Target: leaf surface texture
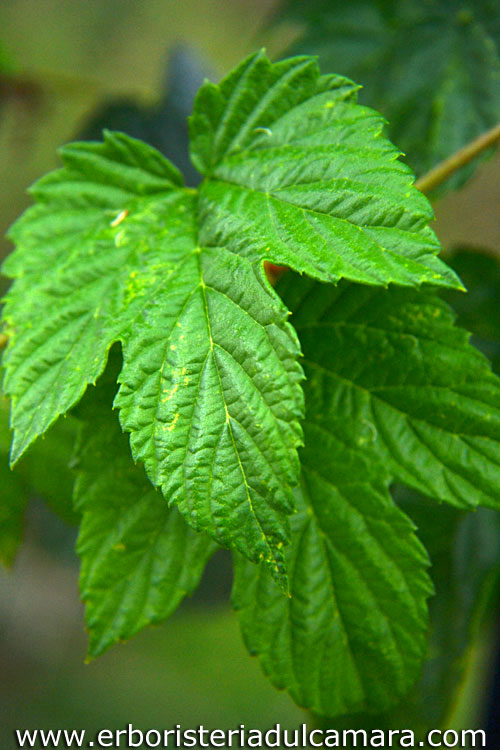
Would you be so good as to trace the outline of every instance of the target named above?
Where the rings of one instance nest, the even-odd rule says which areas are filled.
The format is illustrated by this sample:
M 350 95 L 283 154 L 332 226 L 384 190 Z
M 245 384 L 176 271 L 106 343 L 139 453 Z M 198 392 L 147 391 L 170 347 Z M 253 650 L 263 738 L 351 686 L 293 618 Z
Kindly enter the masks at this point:
M 161 622 L 170 616 L 185 596 L 197 587 L 206 564 L 216 546 L 208 536 L 196 532 L 187 525 L 176 508 L 168 508 L 160 493 L 152 487 L 141 466 L 134 465 L 126 439 L 120 428 L 116 413 L 111 412 L 113 384 L 108 382 L 104 388 L 100 384 L 86 401 L 77 452 L 77 478 L 74 495 L 75 507 L 83 514 L 76 548 L 81 560 L 80 585 L 82 598 L 86 606 L 86 622 L 89 633 L 89 657 L 98 656 L 112 644 L 129 638 L 147 625 Z

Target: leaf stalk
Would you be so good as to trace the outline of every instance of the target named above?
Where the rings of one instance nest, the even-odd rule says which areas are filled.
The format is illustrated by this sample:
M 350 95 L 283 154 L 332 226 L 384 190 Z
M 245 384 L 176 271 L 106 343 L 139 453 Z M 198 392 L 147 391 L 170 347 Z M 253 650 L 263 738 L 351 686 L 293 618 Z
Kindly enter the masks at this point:
M 463 147 L 433 168 L 416 181 L 415 186 L 422 192 L 428 194 L 448 179 L 456 171 L 469 163 L 482 152 L 488 148 L 496 144 L 500 139 L 500 122 L 497 125 L 482 134 L 477 138 Z

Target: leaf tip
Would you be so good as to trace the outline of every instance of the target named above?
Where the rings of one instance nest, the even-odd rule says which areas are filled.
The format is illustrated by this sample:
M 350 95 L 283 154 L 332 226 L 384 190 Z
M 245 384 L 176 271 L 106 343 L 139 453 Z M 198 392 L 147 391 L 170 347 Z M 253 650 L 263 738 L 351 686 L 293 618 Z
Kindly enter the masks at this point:
M 9 456 L 9 466 L 11 470 L 13 469 L 24 454 L 30 445 L 39 435 L 35 435 L 31 440 L 18 440 L 15 432 Z
M 273 561 L 272 563 L 268 563 L 273 578 L 281 591 L 286 597 L 290 598 L 291 596 L 289 582 L 288 577 L 283 564 Z

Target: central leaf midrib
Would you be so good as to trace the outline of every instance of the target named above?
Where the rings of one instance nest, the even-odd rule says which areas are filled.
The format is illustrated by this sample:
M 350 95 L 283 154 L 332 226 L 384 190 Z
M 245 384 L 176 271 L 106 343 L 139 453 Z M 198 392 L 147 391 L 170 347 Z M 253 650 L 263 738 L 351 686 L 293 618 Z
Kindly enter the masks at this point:
M 308 506 L 321 540 L 332 589 L 332 595 L 336 604 L 336 608 L 339 614 L 350 650 L 351 650 L 350 642 L 342 615 L 341 608 L 334 593 L 334 584 L 327 550 L 329 546 L 348 561 L 357 571 L 360 577 L 365 584 L 376 604 L 377 598 L 367 580 L 355 563 L 352 558 L 347 557 L 345 553 L 335 547 L 324 530 L 315 511 L 314 504 L 311 500 L 311 494 L 308 490 Z M 377 607 L 377 612 L 387 625 L 393 647 L 398 660 L 399 671 L 404 672 L 401 649 L 398 645 L 389 616 Z M 367 529 L 371 539 L 384 557 L 398 569 L 405 583 L 406 594 L 413 595 L 402 570 L 395 560 L 381 544 L 377 536 Z M 305 477 L 308 472 L 316 475 L 319 479 L 341 493 L 341 489 L 334 484 L 331 479 L 326 478 L 306 463 L 303 463 Z M 361 676 L 362 672 L 353 656 L 361 683 L 366 694 Z M 348 503 L 354 513 L 359 514 L 359 510 Z M 348 502 L 347 498 L 344 494 L 344 499 Z
M 226 422 L 233 446 L 233 450 L 236 457 L 245 488 L 246 497 L 249 509 L 259 528 L 263 541 L 276 565 L 279 567 L 274 551 L 264 531 L 260 520 L 255 511 L 249 490 L 250 488 L 237 446 L 231 423 L 231 418 L 226 401 L 219 368 L 214 350 L 214 342 L 206 294 L 201 261 L 201 247 L 198 256 L 199 274 L 206 321 L 210 344 L 210 349 L 216 371 L 219 384 L 220 395 L 223 403 L 226 416 Z
M 328 573 L 328 580 L 333 606 L 338 615 L 344 636 L 344 640 L 351 658 L 351 662 L 355 668 L 362 694 L 362 701 L 368 694 L 368 693 L 362 673 L 354 653 L 346 626 L 343 614 L 339 605 L 335 589 L 334 581 L 329 562 L 328 552 L 326 548 L 325 536 L 321 528 L 311 500 L 311 493 L 307 484 L 307 471 L 311 470 L 303 463 L 303 479 L 302 486 L 304 490 L 305 500 L 308 514 L 310 519 L 314 524 L 321 545 L 323 558 L 326 569 Z

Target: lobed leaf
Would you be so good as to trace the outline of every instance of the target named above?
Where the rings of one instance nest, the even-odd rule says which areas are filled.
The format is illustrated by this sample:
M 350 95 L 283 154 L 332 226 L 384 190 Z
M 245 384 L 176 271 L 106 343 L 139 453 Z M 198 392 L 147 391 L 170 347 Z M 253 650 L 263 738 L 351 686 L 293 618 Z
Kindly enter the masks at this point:
M 219 86 L 207 82 L 199 91 L 190 122 L 192 160 L 206 178 L 200 188 L 201 244 L 226 247 L 253 260 L 266 259 L 273 263 L 288 266 L 322 280 L 335 282 L 342 277 L 359 282 L 382 285 L 392 282 L 413 287 L 425 282 L 440 286 L 461 287 L 457 278 L 436 256 L 440 245 L 428 225 L 434 214 L 426 198 L 413 187 L 413 175 L 407 166 L 396 160 L 399 154 L 382 134 L 383 120 L 378 114 L 356 103 L 356 86 L 339 76 L 320 76 L 315 60 L 303 56 L 272 65 L 261 52 L 244 60 Z
M 150 479 L 196 528 L 209 532 L 221 545 L 232 546 L 255 560 L 266 559 L 285 587 L 282 547 L 288 542 L 287 514 L 291 512 L 291 487 L 298 479 L 297 447 L 302 437 L 297 419 L 302 415 L 301 370 L 296 360 L 300 350 L 285 309 L 257 267 L 224 248 L 199 248 L 195 192 L 180 188 L 177 172 L 154 150 L 124 135 L 107 133 L 104 144 L 77 144 L 62 151 L 66 167 L 43 179 L 34 189 L 39 201 L 11 230 L 19 246 L 6 263 L 6 271 L 17 278 L 7 298 L 5 318 L 10 328 L 4 387 L 12 399 L 13 461 L 62 414 L 80 399 L 87 385 L 101 375 L 110 346 L 117 340 L 123 343 L 124 365 L 117 402 L 123 427 L 130 432 L 134 458 L 144 463 Z
M 407 516 L 392 503 L 387 486 L 394 479 L 459 507 L 498 506 L 500 417 L 499 382 L 453 321 L 447 306 L 428 291 L 374 287 L 435 285 L 460 289 L 458 277 L 435 256 L 440 246 L 428 226 L 433 211 L 382 132 L 382 118 L 356 103 L 356 86 L 339 76 L 321 76 L 314 60 L 302 57 L 272 64 L 261 52 L 249 57 L 217 86 L 207 83 L 200 89 L 190 123 L 193 162 L 205 176 L 198 192 L 184 187 L 180 173 L 154 149 L 124 135 L 107 132 L 103 144 L 75 144 L 62 150 L 63 168 L 42 179 L 33 189 L 36 203 L 10 230 L 17 248 L 3 268 L 14 280 L 4 312 L 9 338 L 4 386 L 12 400 L 13 462 L 59 417 L 74 407 L 103 372 L 111 345 L 120 341 L 124 364 L 117 378 L 105 379 L 108 404 L 120 382 L 115 401 L 136 461 L 142 462 L 153 485 L 161 489 L 167 504 L 133 464 L 118 425 L 103 408 L 100 396 L 84 400 L 76 504 L 83 517 L 78 547 L 82 560 L 81 584 L 90 632 L 90 656 L 168 616 L 198 581 L 215 541 L 238 553 L 234 600 L 240 609 L 246 641 L 276 685 L 287 688 L 299 703 L 325 715 L 363 709 L 382 710 L 407 692 L 417 677 L 426 642 L 427 557 Z M 280 285 L 300 331 L 308 380 L 302 486 L 297 490 L 303 406 L 299 344 L 285 307 L 264 277 L 263 260 L 285 265 L 323 281 L 345 280 L 335 290 L 291 275 Z
M 382 121 L 376 114 L 355 104 L 355 85 L 337 76 L 321 77 L 314 59 L 300 57 L 272 65 L 261 52 L 249 57 L 217 86 L 208 83 L 201 87 L 191 120 L 192 156 L 206 177 L 198 192 L 183 187 L 181 174 L 153 148 L 120 133 L 106 133 L 103 143 L 76 143 L 61 150 L 64 167 L 39 181 L 33 189 L 36 202 L 12 228 L 11 237 L 18 246 L 3 268 L 15 281 L 7 297 L 4 316 L 8 331 L 4 387 L 12 401 L 13 463 L 58 417 L 73 407 L 103 372 L 110 347 L 119 340 L 125 357 L 116 404 L 123 428 L 130 433 L 133 459 L 143 462 L 150 479 L 193 526 L 255 561 L 265 560 L 286 589 L 284 550 L 289 541 L 288 519 L 299 474 L 297 448 L 301 441 L 300 419 L 303 411 L 298 341 L 287 321 L 287 311 L 265 279 L 261 265 L 265 258 L 334 282 L 343 276 L 371 284 L 419 285 L 423 282 L 459 287 L 458 277 L 437 258 L 438 242 L 426 224 L 433 215 L 425 198 L 412 186 L 413 176 L 381 133 Z
M 160 486 L 171 504 L 175 502 L 190 524 L 211 534 L 219 544 L 235 547 L 255 561 L 266 560 L 284 586 L 283 547 L 289 540 L 286 516 L 292 511 L 291 488 L 296 482 L 298 463 L 295 448 L 302 439 L 298 419 L 302 414 L 301 370 L 296 361 L 300 349 L 286 321 L 286 311 L 248 262 L 221 248 L 200 251 L 195 248 L 187 257 L 173 280 L 145 306 L 143 315 L 124 347 L 124 366 L 120 377 L 121 387 L 115 403 L 120 409 L 123 428 L 130 432 L 134 458 L 143 461 L 153 484 Z
M 68 411 L 82 396 L 88 383 L 95 382 L 104 369 L 108 350 L 134 320 L 162 259 L 158 247 L 164 229 L 157 211 L 167 212 L 180 176 L 158 152 L 123 135 L 107 133 L 103 144 L 73 144 L 60 151 L 66 167 L 42 178 L 32 189 L 37 201 L 11 228 L 9 235 L 17 247 L 4 263 L 3 272 L 16 280 L 6 297 L 4 317 L 9 337 L 9 344 L 3 360 L 5 368 L 4 389 L 12 401 L 11 423 L 14 433 L 11 457 L 14 463 L 38 435 L 43 434 L 58 416 Z M 136 264 L 143 269 L 140 280 L 131 275 Z M 119 223 L 130 213 L 126 234 Z M 169 257 L 162 265 L 166 272 L 173 266 Z

